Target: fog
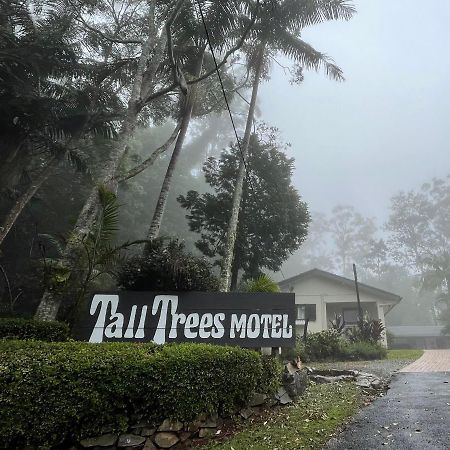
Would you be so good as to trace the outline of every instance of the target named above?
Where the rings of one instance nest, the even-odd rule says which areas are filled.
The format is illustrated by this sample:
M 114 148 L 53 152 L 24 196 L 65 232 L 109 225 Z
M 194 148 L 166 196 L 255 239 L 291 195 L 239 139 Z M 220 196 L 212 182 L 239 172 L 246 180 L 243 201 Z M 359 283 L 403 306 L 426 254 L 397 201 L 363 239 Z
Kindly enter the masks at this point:
M 299 86 L 291 85 L 282 68 L 274 64 L 271 81 L 262 85 L 260 103 L 264 119 L 281 129 L 285 139 L 292 143 L 292 154 L 296 160 L 295 183 L 312 210 L 328 212 L 336 204 L 351 204 L 366 216 L 374 216 L 383 222 L 387 216 L 390 197 L 398 191 L 413 189 L 434 177 L 442 177 L 450 173 L 450 101 L 448 45 L 450 41 L 450 1 L 434 0 L 424 3 L 417 0 L 361 0 L 356 2 L 357 14 L 348 22 L 330 22 L 305 30 L 302 36 L 305 40 L 334 58 L 337 64 L 344 70 L 345 83 L 337 83 L 329 80 L 321 73 L 305 72 L 305 81 Z

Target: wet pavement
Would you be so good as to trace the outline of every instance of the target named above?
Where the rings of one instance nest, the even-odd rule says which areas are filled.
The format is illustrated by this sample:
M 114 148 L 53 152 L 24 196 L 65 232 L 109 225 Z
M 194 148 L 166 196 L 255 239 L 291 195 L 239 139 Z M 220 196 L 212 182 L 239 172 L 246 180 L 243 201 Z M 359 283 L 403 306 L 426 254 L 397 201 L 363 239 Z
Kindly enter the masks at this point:
M 402 372 L 394 375 L 389 390 L 385 396 L 378 399 L 369 406 L 361 410 L 343 432 L 327 444 L 324 450 L 367 450 L 392 448 L 398 450 L 450 450 L 450 372 Z

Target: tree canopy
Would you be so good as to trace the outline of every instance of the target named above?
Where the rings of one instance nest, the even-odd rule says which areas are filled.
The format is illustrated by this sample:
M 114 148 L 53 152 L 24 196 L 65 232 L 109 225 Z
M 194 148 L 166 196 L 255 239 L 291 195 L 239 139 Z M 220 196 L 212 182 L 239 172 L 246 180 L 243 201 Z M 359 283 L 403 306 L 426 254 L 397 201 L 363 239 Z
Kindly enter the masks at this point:
M 280 144 L 275 130 L 261 126 L 257 132 L 251 137 L 247 162 L 248 175 L 244 184 L 244 192 L 235 251 L 235 259 L 233 264 L 234 286 L 236 285 L 238 271 L 242 270 L 245 278 L 256 278 L 265 269 L 277 271 L 288 256 L 299 247 L 306 237 L 309 215 L 307 207 L 292 184 L 291 177 L 295 161 L 284 154 L 285 147 Z M 219 159 L 209 158 L 203 167 L 205 179 L 214 192 L 200 193 L 196 191 L 189 191 L 185 196 L 181 195 L 178 199 L 183 208 L 187 209 L 190 229 L 201 234 L 196 246 L 201 252 L 210 257 L 222 256 L 226 230 L 231 209 L 233 190 L 241 157 L 238 146 L 232 146 L 229 151 L 223 153 Z

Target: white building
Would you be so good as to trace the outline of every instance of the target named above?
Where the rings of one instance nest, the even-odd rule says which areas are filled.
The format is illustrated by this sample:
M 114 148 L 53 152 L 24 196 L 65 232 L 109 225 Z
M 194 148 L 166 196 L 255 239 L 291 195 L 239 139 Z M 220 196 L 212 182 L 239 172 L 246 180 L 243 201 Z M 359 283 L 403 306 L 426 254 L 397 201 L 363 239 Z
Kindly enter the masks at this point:
M 330 321 L 335 319 L 335 314 L 342 315 L 347 326 L 357 325 L 358 316 L 358 307 L 354 280 L 350 279 L 317 269 L 313 269 L 280 282 L 279 285 L 282 292 L 294 292 L 296 307 L 296 331 L 298 336 L 303 334 L 305 319 L 309 318 L 308 333 L 318 332 L 330 328 Z M 364 314 L 368 314 L 371 319 L 380 319 L 385 326 L 385 315 L 397 304 L 401 301 L 401 296 L 358 282 L 362 310 Z

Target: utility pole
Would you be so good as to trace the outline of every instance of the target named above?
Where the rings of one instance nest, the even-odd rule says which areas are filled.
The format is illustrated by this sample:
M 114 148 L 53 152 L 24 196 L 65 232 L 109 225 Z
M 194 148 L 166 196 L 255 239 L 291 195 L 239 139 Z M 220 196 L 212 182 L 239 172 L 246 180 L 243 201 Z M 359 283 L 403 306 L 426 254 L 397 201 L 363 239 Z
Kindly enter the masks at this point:
M 360 326 L 362 325 L 363 317 L 361 305 L 359 292 L 359 288 L 357 274 L 356 266 L 353 262 L 353 269 L 355 284 L 357 298 L 358 310 L 358 322 Z

